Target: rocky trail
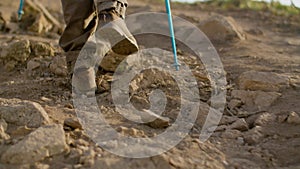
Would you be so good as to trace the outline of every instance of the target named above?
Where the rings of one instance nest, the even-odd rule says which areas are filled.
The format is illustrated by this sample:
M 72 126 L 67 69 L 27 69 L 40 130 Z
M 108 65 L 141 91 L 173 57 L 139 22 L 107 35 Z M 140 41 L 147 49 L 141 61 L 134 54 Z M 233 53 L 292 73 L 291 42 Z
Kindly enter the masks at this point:
M 25 14 L 21 22 L 17 22 L 15 13 L 18 1 L 1 0 L 0 5 L 0 158 L 0 169 L 128 169 L 146 168 L 177 169 L 207 168 L 216 169 L 263 169 L 267 168 L 290 169 L 300 169 L 300 27 L 299 16 L 289 17 L 275 15 L 267 11 L 255 11 L 243 9 L 228 10 L 210 6 L 197 4 L 193 5 L 176 3 L 172 6 L 174 15 L 187 20 L 202 30 L 210 39 L 218 52 L 226 73 L 227 85 L 226 106 L 220 123 L 210 138 L 205 143 L 199 142 L 199 135 L 211 105 L 211 84 L 204 66 L 196 57 L 179 46 L 179 59 L 189 66 L 197 80 L 197 87 L 201 97 L 199 113 L 194 126 L 188 134 L 176 147 L 158 156 L 136 159 L 120 157 L 109 152 L 99 146 L 90 138 L 77 118 L 72 99 L 72 92 L 69 85 L 65 60 L 65 55 L 58 45 L 59 36 L 62 31 L 63 19 L 59 0 L 39 1 L 47 8 L 43 9 L 33 1 L 25 7 Z M 138 110 L 149 109 L 151 100 L 149 96 L 152 91 L 158 89 L 166 93 L 167 105 L 163 114 L 164 119 L 156 123 L 142 124 L 131 122 L 123 117 L 115 108 L 110 90 L 113 80 L 115 65 L 110 64 L 121 62 L 116 55 L 104 61 L 99 69 L 96 79 L 98 86 L 96 98 L 103 115 L 112 127 L 120 134 L 132 137 L 151 138 L 165 131 L 167 127 L 175 122 L 180 104 L 180 94 L 175 80 L 167 74 L 154 69 L 147 70 L 136 76 L 129 86 L 130 100 Z M 127 14 L 142 12 L 164 12 L 164 6 L 160 1 L 140 0 L 131 0 Z M 141 47 L 171 43 L 167 40 L 161 39 L 151 41 L 152 36 L 136 37 Z M 52 18 L 45 14 L 45 9 L 51 14 Z M 159 56 L 160 51 L 153 54 Z

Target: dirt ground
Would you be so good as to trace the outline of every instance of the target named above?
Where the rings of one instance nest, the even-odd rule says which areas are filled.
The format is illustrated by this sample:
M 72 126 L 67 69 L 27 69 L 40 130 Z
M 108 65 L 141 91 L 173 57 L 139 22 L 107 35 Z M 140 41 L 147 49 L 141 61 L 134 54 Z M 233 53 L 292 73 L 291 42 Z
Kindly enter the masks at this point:
M 171 150 L 155 157 L 139 159 L 134 159 L 119 157 L 97 146 L 80 127 L 65 123 L 65 119 L 75 118 L 76 114 L 72 102 L 72 94 L 68 85 L 68 79 L 63 73 L 59 76 L 49 69 L 49 65 L 29 71 L 28 61 L 37 57 L 31 54 L 29 59 L 8 70 L 7 63 L 1 55 L 0 60 L 0 98 L 27 100 L 39 103 L 45 110 L 50 119 L 50 124 L 62 124 L 65 133 L 67 149 L 63 152 L 47 156 L 40 160 L 22 164 L 4 161 L 2 156 L 0 163 L 0 169 L 25 168 L 49 168 L 54 169 L 63 168 L 67 169 L 72 168 L 115 168 L 183 168 L 188 169 L 195 168 L 262 169 L 267 168 L 296 169 L 300 168 L 300 117 L 300 27 L 299 16 L 291 17 L 277 16 L 265 11 L 256 11 L 236 9 L 227 10 L 201 5 L 173 4 L 173 14 L 183 18 L 200 27 L 200 23 L 214 14 L 232 17 L 241 28 L 246 38 L 213 43 L 219 54 L 225 70 L 228 85 L 227 90 L 227 105 L 219 127 L 205 144 L 199 141 L 199 126 L 195 126 L 186 138 Z M 12 22 L 9 26 L 10 31 L 1 31 L 0 36 L 1 52 L 3 53 L 10 44 L 19 40 L 28 40 L 32 42 L 42 42 L 46 44 L 51 44 L 54 52 L 38 58 L 41 63 L 53 63 L 53 58 L 65 55 L 58 45 L 60 30 L 55 28 L 43 33 L 33 33 L 29 30 L 19 29 L 13 31 L 19 24 L 13 22 L 12 14 L 18 7 L 18 1 L 0 0 L 0 11 L 4 20 Z M 113 72 L 99 69 L 101 88 L 97 94 L 97 98 L 104 115 L 113 126 L 123 134 L 138 137 L 149 137 L 161 133 L 165 129 L 154 129 L 148 126 L 130 123 L 115 111 L 109 90 Z M 147 94 L 154 88 L 159 87 L 167 92 L 169 103 L 166 110 L 166 116 L 172 114 L 173 108 L 179 104 L 179 96 L 172 96 L 175 86 L 174 81 L 164 85 L 163 81 L 172 80 L 166 76 L 162 75 L 163 78 L 156 81 L 150 78 L 145 83 L 141 82 L 137 93 L 131 99 L 139 109 L 148 107 Z M 276 82 L 276 77 L 289 80 L 286 84 L 280 84 L 279 89 L 271 90 L 253 85 L 243 88 L 240 82 L 242 73 L 249 72 L 266 72 L 266 77 L 275 75 L 275 82 L 269 82 L 272 87 Z M 6 150 L 20 142 L 37 129 L 33 127 L 21 127 L 4 120 L 9 124 L 6 133 L 11 137 L 7 139 L 0 139 L 0 156 L 4 155 Z M 131 0 L 127 14 L 151 11 L 164 12 L 164 6 L 161 2 L 146 0 Z M 271 91 L 279 96 L 262 110 L 259 106 L 272 99 L 267 97 L 257 102 L 252 98 L 245 96 L 238 97 L 234 95 L 235 91 L 256 92 L 269 95 Z M 204 73 L 196 75 L 203 104 L 209 105 L 210 99 L 209 81 Z M 59 22 L 63 23 L 61 8 L 59 0 L 42 0 L 42 2 L 51 13 Z M 189 54 L 183 52 L 180 57 L 188 63 L 194 63 Z M 145 71 L 144 76 L 156 78 L 157 72 Z M 241 125 L 233 126 L 241 121 L 245 121 L 246 129 Z M 255 103 L 247 107 L 247 99 Z M 137 38 L 142 44 L 143 38 Z M 194 67 L 194 73 L 200 72 Z M 153 87 L 151 82 L 157 85 Z

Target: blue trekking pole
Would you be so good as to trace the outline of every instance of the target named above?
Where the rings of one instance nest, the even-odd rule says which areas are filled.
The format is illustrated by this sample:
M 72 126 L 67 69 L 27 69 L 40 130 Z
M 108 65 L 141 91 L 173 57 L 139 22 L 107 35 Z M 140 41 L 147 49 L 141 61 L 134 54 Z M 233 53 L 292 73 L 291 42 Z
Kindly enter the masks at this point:
M 169 0 L 165 0 L 167 15 L 168 13 L 168 19 L 169 23 L 170 33 L 172 44 L 173 51 L 174 57 L 174 65 L 177 71 L 179 70 L 179 68 L 180 64 L 178 63 L 177 52 L 176 45 L 175 36 L 173 24 L 172 15 L 171 11 L 170 2 Z
M 22 18 L 23 13 L 24 14 L 23 8 L 24 4 L 24 0 L 20 0 L 20 3 L 18 11 L 18 20 L 20 21 Z

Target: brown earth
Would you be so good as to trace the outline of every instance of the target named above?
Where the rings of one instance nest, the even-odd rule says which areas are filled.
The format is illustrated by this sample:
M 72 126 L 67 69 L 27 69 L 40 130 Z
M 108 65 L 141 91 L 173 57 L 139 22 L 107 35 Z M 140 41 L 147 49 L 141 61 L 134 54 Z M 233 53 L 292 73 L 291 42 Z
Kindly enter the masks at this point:
M 78 168 L 183 168 L 189 169 L 194 168 L 270 168 L 293 169 L 300 168 L 300 55 L 300 27 L 299 16 L 291 17 L 276 16 L 267 11 L 263 12 L 237 9 L 227 10 L 201 5 L 173 4 L 173 13 L 202 28 L 204 21 L 216 14 L 231 17 L 235 20 L 232 24 L 237 27 L 242 35 L 219 41 L 211 39 L 220 56 L 223 63 L 228 84 L 227 89 L 227 104 L 223 118 L 217 129 L 207 142 L 202 143 L 198 140 L 201 125 L 197 124 L 185 139 L 170 151 L 154 157 L 139 159 L 122 158 L 110 153 L 99 147 L 87 136 L 81 125 L 77 123 L 75 110 L 72 104 L 72 94 L 68 86 L 68 79 L 65 75 L 64 55 L 58 46 L 58 41 L 60 30 L 54 26 L 48 29 L 44 26 L 41 32 L 31 29 L 26 31 L 26 23 L 15 23 L 13 13 L 18 7 L 17 1 L 1 0 L 0 9 L 3 19 L 7 22 L 0 34 L 1 53 L 0 58 L 0 99 L 5 99 L 0 101 L 0 120 L 4 119 L 7 122 L 0 121 L 0 168 L 8 169 L 15 168 L 35 168 L 39 169 Z M 137 108 L 142 109 L 149 108 L 148 94 L 154 89 L 159 88 L 167 93 L 168 104 L 164 116 L 168 116 L 173 123 L 175 110 L 180 103 L 177 86 L 169 76 L 150 69 L 135 78 L 141 79 L 137 88 L 131 87 L 132 101 Z M 104 115 L 110 123 L 122 134 L 137 137 L 151 137 L 165 130 L 155 129 L 145 125 L 132 123 L 122 117 L 114 108 L 109 90 L 113 73 L 99 68 L 98 82 L 101 86 L 98 90 L 97 99 Z M 66 139 L 61 144 L 59 150 L 49 143 L 44 148 L 50 150 L 43 159 L 39 156 L 40 150 L 32 151 L 26 148 L 28 154 L 31 158 L 8 154 L 10 149 L 17 151 L 12 148 L 25 146 L 31 140 L 31 136 L 43 131 L 43 125 L 50 125 L 55 123 L 63 125 L 65 137 L 61 135 L 56 139 Z M 30 121 L 26 124 L 10 120 L 9 115 L 4 115 L 7 110 L 6 99 L 14 99 L 27 100 L 39 103 L 46 112 L 50 119 L 42 121 L 41 127 L 30 127 Z M 198 83 L 203 108 L 205 111 L 210 103 L 210 83 L 201 63 L 193 59 L 190 54 L 182 51 L 179 57 L 191 67 Z M 4 56 L 10 45 L 19 41 L 29 40 L 30 50 L 24 61 L 6 60 Z M 164 5 L 158 1 L 141 0 L 131 0 L 127 14 L 140 12 L 153 11 L 164 12 Z M 44 5 L 59 22 L 63 22 L 59 0 L 42 0 Z M 29 19 L 36 16 L 28 16 L 30 12 L 26 11 L 23 21 L 32 24 Z M 14 100 L 10 103 L 21 106 L 26 103 Z M 45 47 L 37 51 L 37 42 L 43 43 Z M 142 44 L 145 37 L 137 37 L 138 41 Z M 47 18 L 45 25 L 53 25 Z M 45 134 L 40 136 L 42 140 L 47 140 Z M 60 131 L 59 127 L 52 125 L 53 129 Z M 161 43 L 171 43 L 162 39 Z M 224 31 L 226 36 L 221 38 L 227 38 L 228 32 Z M 20 149 L 20 154 L 27 154 Z M 215 33 L 222 30 L 216 28 Z M 25 117 L 28 111 L 24 110 Z

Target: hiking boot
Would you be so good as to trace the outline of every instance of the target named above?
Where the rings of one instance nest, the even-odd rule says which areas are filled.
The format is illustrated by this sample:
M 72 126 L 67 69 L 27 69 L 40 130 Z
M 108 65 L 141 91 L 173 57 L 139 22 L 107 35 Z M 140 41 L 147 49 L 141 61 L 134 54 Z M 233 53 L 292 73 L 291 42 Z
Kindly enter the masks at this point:
M 139 49 L 137 43 L 135 39 L 128 29 L 124 20 L 127 3 L 122 2 L 118 1 L 115 1 L 111 2 L 96 2 L 97 7 L 99 11 L 98 15 L 99 19 L 98 27 L 98 31 L 96 31 L 96 38 L 102 38 L 109 41 L 110 42 L 112 51 L 118 54 L 123 55 L 129 55 L 138 51 Z

